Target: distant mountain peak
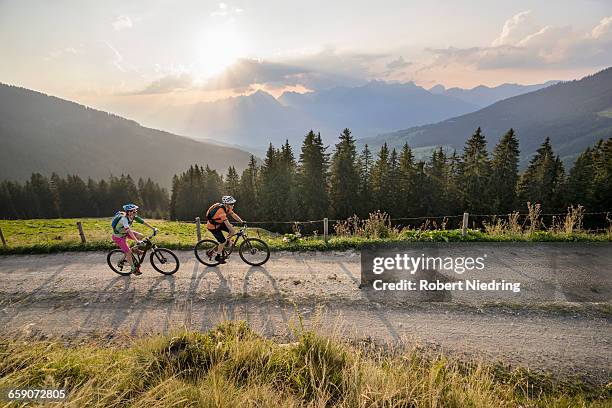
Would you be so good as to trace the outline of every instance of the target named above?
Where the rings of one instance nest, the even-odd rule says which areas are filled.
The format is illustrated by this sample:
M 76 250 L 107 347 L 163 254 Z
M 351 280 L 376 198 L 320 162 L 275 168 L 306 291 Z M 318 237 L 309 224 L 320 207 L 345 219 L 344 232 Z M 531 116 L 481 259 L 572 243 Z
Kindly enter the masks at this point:
M 446 89 L 443 85 L 439 84 L 436 85 L 428 89 L 429 92 L 435 94 L 440 94 L 445 92 L 446 90 Z

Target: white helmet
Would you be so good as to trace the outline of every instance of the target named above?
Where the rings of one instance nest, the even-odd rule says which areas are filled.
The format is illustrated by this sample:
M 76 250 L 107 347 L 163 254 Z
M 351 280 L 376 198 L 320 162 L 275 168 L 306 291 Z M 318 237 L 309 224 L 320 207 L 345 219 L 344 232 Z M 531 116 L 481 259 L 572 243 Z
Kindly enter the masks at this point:
M 222 203 L 227 205 L 230 204 L 234 204 L 236 201 L 236 199 L 231 196 L 227 195 L 222 197 Z

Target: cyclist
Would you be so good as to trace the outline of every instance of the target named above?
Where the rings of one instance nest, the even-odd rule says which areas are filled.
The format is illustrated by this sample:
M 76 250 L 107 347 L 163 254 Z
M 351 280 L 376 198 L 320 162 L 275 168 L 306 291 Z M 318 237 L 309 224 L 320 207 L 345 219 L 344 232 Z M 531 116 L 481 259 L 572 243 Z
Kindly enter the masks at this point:
M 221 203 L 216 203 L 209 207 L 206 213 L 207 223 L 207 228 L 215 238 L 219 244 L 217 247 L 212 249 L 207 252 L 208 257 L 212 259 L 213 255 L 216 262 L 222 263 L 226 263 L 223 254 L 223 250 L 227 240 L 237 233 L 236 231 L 228 219 L 228 215 L 230 215 L 237 221 L 243 223 L 245 222 L 232 210 L 237 200 L 231 196 L 227 195 L 222 197 Z M 228 232 L 227 238 L 223 235 L 223 231 Z
M 112 223 L 113 232 L 112 239 L 126 255 L 126 259 L 131 267 L 131 273 L 135 275 L 140 275 L 141 273 L 138 267 L 134 263 L 131 249 L 127 242 L 127 238 L 134 240 L 137 244 L 141 244 L 141 239 L 144 238 L 144 235 L 131 229 L 131 225 L 135 221 L 152 229 L 155 234 L 158 230 L 149 224 L 142 218 L 137 215 L 138 206 L 134 204 L 127 204 L 122 207 L 124 211 L 118 211 L 113 218 Z

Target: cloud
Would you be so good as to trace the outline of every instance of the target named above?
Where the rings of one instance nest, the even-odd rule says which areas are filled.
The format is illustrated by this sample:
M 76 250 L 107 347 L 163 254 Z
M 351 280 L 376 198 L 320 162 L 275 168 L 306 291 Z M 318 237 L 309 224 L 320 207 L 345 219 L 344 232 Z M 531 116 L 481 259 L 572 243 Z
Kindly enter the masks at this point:
M 74 55 L 78 54 L 78 51 L 73 47 L 68 47 L 61 49 L 52 51 L 48 53 L 48 56 L 44 59 L 48 60 L 51 60 L 61 58 L 65 56 Z
M 287 59 L 293 65 L 308 69 L 308 73 L 300 77 L 300 84 L 307 88 L 316 90 L 339 86 L 356 86 L 364 84 L 369 80 L 378 78 L 385 73 L 386 63 L 392 56 L 386 53 L 371 53 L 339 52 L 332 48 L 328 48 L 316 53 L 307 54 Z
M 215 90 L 234 89 L 248 87 L 254 84 L 287 85 L 294 85 L 299 81 L 299 77 L 309 72 L 309 70 L 304 68 L 281 63 L 251 59 L 240 59 L 230 66 L 222 73 L 210 79 L 203 87 L 207 90 Z
M 386 68 L 391 71 L 393 70 L 397 70 L 405 68 L 411 65 L 413 63 L 405 61 L 403 57 L 401 56 L 396 59 L 390 62 L 386 65 Z
M 186 73 L 179 74 L 172 74 L 166 75 L 152 82 L 142 90 L 130 93 L 130 94 L 139 95 L 160 94 L 167 93 L 179 90 L 190 89 L 193 85 L 193 79 L 191 75 Z
M 598 25 L 592 29 L 591 34 L 590 32 L 590 37 L 595 40 L 612 40 L 612 16 L 609 16 L 602 19 Z
M 120 71 L 124 72 L 126 71 L 122 64 L 123 60 L 123 56 L 121 54 L 113 45 L 108 42 L 104 42 L 104 43 L 112 53 L 110 63 L 114 66 Z
M 599 24 L 587 33 L 577 33 L 570 27 L 561 27 L 549 26 L 539 27 L 534 24 L 530 11 L 524 11 L 515 15 L 506 21 L 498 37 L 494 39 L 491 46 L 484 47 L 433 49 L 428 49 L 434 56 L 434 62 L 425 68 L 446 67 L 452 64 L 457 64 L 484 70 L 490 69 L 517 68 L 584 67 L 608 65 L 612 64 L 612 16 L 602 19 Z
M 209 16 L 216 17 L 227 17 L 243 13 L 245 9 L 235 7 L 231 7 L 226 3 L 221 2 L 217 4 L 217 9 L 209 14 L 211 15 Z
M 132 28 L 133 24 L 131 19 L 129 16 L 125 15 L 119 15 L 112 24 L 113 27 L 115 31 L 120 31 L 124 29 L 127 29 Z
M 509 19 L 505 21 L 504 25 L 500 34 L 491 44 L 493 46 L 510 45 L 515 43 L 529 34 L 534 32 L 536 27 L 531 10 L 527 10 L 518 13 Z

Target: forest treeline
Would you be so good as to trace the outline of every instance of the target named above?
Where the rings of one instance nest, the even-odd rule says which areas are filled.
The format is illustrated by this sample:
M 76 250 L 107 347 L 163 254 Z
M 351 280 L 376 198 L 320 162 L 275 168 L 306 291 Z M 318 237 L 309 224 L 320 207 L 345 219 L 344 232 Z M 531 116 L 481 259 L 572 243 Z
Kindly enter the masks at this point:
M 140 179 L 136 182 L 129 176 L 111 177 L 107 180 L 98 181 L 91 179 L 85 181 L 76 175 L 69 175 L 63 178 L 54 173 L 48 178 L 38 173 L 34 173 L 27 182 L 23 183 L 7 181 L 0 183 L 0 217 L 8 219 L 57 218 L 90 217 L 110 217 L 126 203 L 131 202 L 137 202 L 142 208 L 142 212 L 145 216 L 161 218 L 166 216 L 169 203 L 168 191 L 149 179 L 145 180 Z
M 323 144 L 320 134 L 309 132 L 305 137 L 297 157 L 288 142 L 278 148 L 270 145 L 261 165 L 252 155 L 246 169 L 240 175 L 232 165 L 224 176 L 207 166 L 193 165 L 184 172 L 173 177 L 170 195 L 153 180 L 134 182 L 130 176 L 112 177 L 108 180 L 82 180 L 77 176 L 59 177 L 53 174 L 49 179 L 37 173 L 26 183 L 0 182 L 0 216 L 4 218 L 36 218 L 109 216 L 125 202 L 134 202 L 142 206 L 144 215 L 181 220 L 192 220 L 197 216 L 202 217 L 207 207 L 225 194 L 234 195 L 238 201 L 236 209 L 245 220 L 256 221 L 318 220 L 324 217 L 345 219 L 355 214 L 361 217 L 379 209 L 396 217 L 411 217 L 453 215 L 466 211 L 477 214 L 507 214 L 513 210 L 526 211 L 525 202 L 540 203 L 544 212 L 565 212 L 568 206 L 581 204 L 589 211 L 609 211 L 612 206 L 612 139 L 602 140 L 579 155 L 570 171 L 566 170 L 547 137 L 523 172 L 519 172 L 519 142 L 512 128 L 500 139 L 490 155 L 483 132 L 479 127 L 467 141 L 462 152 L 449 152 L 440 147 L 434 150 L 429 160 L 416 160 L 408 144 L 399 150 L 391 149 L 385 144 L 375 153 L 367 145 L 359 152 L 349 129 L 344 130 L 332 151 Z

